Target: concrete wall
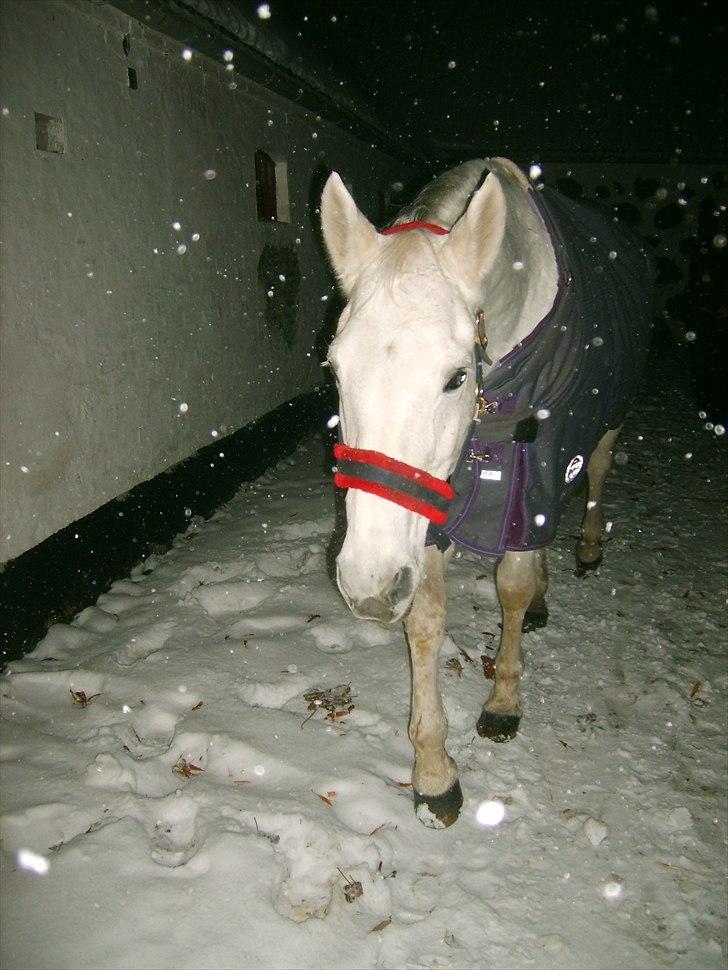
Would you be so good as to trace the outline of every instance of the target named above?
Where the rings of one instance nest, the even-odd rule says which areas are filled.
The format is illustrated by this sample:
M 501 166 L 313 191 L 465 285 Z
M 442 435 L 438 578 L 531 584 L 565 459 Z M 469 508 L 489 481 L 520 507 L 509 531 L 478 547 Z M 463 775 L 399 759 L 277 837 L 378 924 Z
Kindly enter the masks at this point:
M 2 207 L 0 211 L 0 368 L 0 562 L 14 558 L 48 536 L 214 440 L 233 431 L 315 384 L 321 374 L 314 346 L 325 319 L 331 280 L 317 239 L 316 190 L 322 167 L 337 168 L 352 186 L 363 209 L 375 218 L 379 188 L 403 173 L 402 167 L 337 129 L 225 67 L 198 54 L 185 61 L 180 46 L 108 5 L 78 0 L 3 0 L 0 6 L 2 92 L 0 99 Z M 261 147 L 288 164 L 290 223 L 262 224 L 256 216 L 254 154 Z M 129 86 L 129 68 L 136 72 L 136 91 Z

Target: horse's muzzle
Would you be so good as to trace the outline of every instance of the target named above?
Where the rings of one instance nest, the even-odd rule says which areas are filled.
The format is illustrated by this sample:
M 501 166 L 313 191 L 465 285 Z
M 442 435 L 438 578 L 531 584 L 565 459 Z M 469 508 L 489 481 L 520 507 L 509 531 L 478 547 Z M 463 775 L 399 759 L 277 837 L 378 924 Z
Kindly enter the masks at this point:
M 410 603 L 414 590 L 414 570 L 409 566 L 404 566 L 397 571 L 389 588 L 377 595 L 357 599 L 349 594 L 343 581 L 339 570 L 337 568 L 337 577 L 339 588 L 354 616 L 360 619 L 374 620 L 384 623 L 394 623 L 401 619 Z

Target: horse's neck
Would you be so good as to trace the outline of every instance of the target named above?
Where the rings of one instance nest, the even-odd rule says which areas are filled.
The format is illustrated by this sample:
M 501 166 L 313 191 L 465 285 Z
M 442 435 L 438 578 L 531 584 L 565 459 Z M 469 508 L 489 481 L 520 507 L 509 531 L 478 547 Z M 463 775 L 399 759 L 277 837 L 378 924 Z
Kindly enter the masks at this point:
M 557 264 L 549 234 L 531 196 L 526 178 L 514 164 L 505 159 L 494 158 L 486 160 L 471 160 L 444 173 L 424 188 L 413 202 L 398 214 L 394 224 L 421 219 L 433 222 L 450 229 L 463 212 L 486 171 L 491 171 L 498 178 L 506 197 L 506 229 L 501 249 L 484 283 L 482 306 L 485 312 L 489 357 L 496 363 L 528 335 L 551 308 L 557 293 Z
M 506 194 L 507 212 L 505 234 L 499 253 L 485 281 L 483 300 L 488 338 L 488 354 L 495 363 L 502 358 L 528 335 L 552 307 L 557 293 L 557 263 L 549 233 L 520 175 L 504 169 L 499 165 L 492 165 Z

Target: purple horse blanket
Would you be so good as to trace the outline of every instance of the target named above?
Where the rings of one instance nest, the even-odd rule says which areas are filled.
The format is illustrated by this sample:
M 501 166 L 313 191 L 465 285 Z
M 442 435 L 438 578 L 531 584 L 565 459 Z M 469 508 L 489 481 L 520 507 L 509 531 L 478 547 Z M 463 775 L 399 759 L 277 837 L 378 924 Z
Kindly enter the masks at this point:
M 652 326 L 652 265 L 646 253 L 635 240 L 591 210 L 546 188 L 532 194 L 551 236 L 558 267 L 558 291 L 553 307 L 532 332 L 484 377 L 481 388 L 491 406 L 466 441 L 461 460 L 450 480 L 455 492 L 446 525 L 428 530 L 428 544 L 448 545 L 449 541 L 482 555 L 500 557 L 506 550 L 521 551 L 547 546 L 553 540 L 565 503 L 583 481 L 589 456 L 604 432 L 621 424 L 643 369 Z

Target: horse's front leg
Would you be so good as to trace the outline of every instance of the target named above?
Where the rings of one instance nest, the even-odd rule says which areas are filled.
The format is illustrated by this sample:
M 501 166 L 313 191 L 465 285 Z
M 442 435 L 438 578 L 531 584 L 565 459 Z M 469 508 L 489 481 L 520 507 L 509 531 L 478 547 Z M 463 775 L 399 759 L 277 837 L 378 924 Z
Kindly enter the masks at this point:
M 507 551 L 498 564 L 496 572 L 496 586 L 502 610 L 502 634 L 495 665 L 495 683 L 477 724 L 478 733 L 495 741 L 507 741 L 516 736 L 522 713 L 517 693 L 523 668 L 521 650 L 523 620 L 529 610 L 536 614 L 545 615 L 544 595 L 546 587 L 545 557 L 542 550 L 521 553 Z
M 446 599 L 444 580 L 444 556 L 435 546 L 427 547 L 424 577 L 415 594 L 411 609 L 404 622 L 411 656 L 412 688 L 409 735 L 415 750 L 415 762 L 412 779 L 416 810 L 421 822 L 432 827 L 448 826 L 456 820 L 463 801 L 456 765 L 445 749 L 447 722 L 438 685 L 438 657 L 445 631 Z

